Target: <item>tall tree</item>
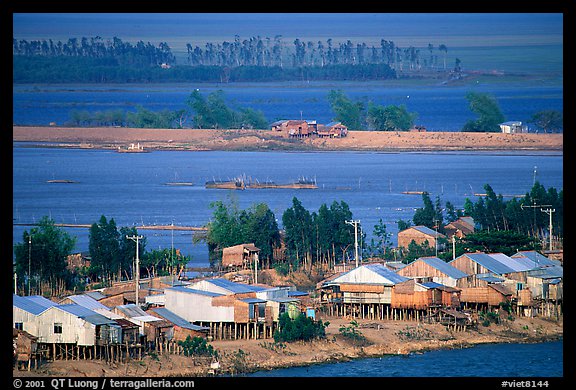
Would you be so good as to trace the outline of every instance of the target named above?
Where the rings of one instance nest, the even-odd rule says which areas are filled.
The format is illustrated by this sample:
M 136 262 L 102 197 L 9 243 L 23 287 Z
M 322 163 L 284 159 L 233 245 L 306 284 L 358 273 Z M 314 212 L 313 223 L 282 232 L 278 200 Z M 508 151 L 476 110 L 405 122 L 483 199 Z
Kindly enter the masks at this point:
M 91 257 L 91 272 L 98 275 L 105 280 L 111 280 L 113 276 L 119 276 L 121 260 L 120 255 L 120 233 L 118 232 L 116 224 L 112 217 L 109 222 L 103 214 L 99 221 L 91 225 L 89 233 L 89 249 Z
M 462 131 L 469 132 L 501 132 L 499 124 L 504 122 L 505 118 L 501 111 L 497 101 L 494 97 L 487 93 L 473 92 L 468 92 L 466 95 L 471 111 L 478 115 L 478 119 L 468 121 L 463 127 Z
M 59 286 L 65 282 L 67 276 L 66 267 L 67 264 L 66 259 L 73 249 L 76 243 L 76 238 L 71 236 L 64 230 L 55 226 L 54 221 L 45 215 L 39 222 L 37 227 L 32 228 L 29 232 L 24 230 L 22 242 L 14 245 L 14 249 L 16 265 L 16 271 L 20 281 L 26 281 L 30 282 L 31 290 L 31 294 L 41 294 L 39 288 L 42 283 L 47 283 L 51 289 L 51 293 L 55 293 Z M 21 283 L 27 293 L 28 284 Z
M 530 122 L 534 124 L 537 128 L 543 130 L 544 133 L 551 132 L 560 132 L 563 128 L 563 115 L 561 111 L 555 110 L 543 110 L 536 113 L 531 117 Z
M 354 102 L 345 95 L 342 90 L 331 90 L 328 95 L 328 100 L 335 115 L 334 119 L 339 121 L 350 129 L 357 130 L 362 129 L 362 113 L 364 109 L 364 105 L 360 102 Z

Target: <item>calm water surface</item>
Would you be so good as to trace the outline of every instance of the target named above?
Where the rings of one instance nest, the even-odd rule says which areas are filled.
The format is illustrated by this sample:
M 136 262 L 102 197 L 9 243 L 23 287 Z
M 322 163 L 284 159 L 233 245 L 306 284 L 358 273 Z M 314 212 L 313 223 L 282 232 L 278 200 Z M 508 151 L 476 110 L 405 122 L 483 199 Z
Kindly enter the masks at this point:
M 306 367 L 299 367 L 256 372 L 246 376 L 255 377 L 504 377 L 517 378 L 540 377 L 560 377 L 564 376 L 563 363 L 563 341 L 528 344 L 488 344 L 462 349 L 433 351 L 405 356 L 392 356 L 362 359 L 339 363 L 322 364 Z
M 267 204 L 275 215 L 280 226 L 283 212 L 292 206 L 293 197 L 297 197 L 310 212 L 317 211 L 321 205 L 344 201 L 349 205 L 355 219 L 361 220 L 361 227 L 369 239 L 375 226 L 381 218 L 395 243 L 398 219 L 411 220 L 416 208 L 423 207 L 422 196 L 401 193 L 414 190 L 428 191 L 434 201 L 438 195 L 443 205 L 449 200 L 456 208 L 462 208 L 467 197 L 476 202 L 475 193 L 482 193 L 484 184 L 490 184 L 496 193 L 506 195 L 526 195 L 536 179 L 546 188 L 563 189 L 563 155 L 559 153 L 428 153 L 296 152 L 219 152 L 156 151 L 140 154 L 127 154 L 104 150 L 33 148 L 17 144 L 13 147 L 13 218 L 15 223 L 33 223 L 48 215 L 57 223 L 93 224 L 103 215 L 115 219 L 118 226 L 151 225 L 180 225 L 203 226 L 210 220 L 213 211 L 210 205 L 213 201 L 234 202 L 243 210 L 261 202 Z M 286 183 L 303 176 L 316 179 L 319 188 L 315 190 L 271 189 L 236 191 L 204 188 L 205 181 L 216 179 L 231 179 L 241 174 L 254 179 Z M 141 230 L 147 239 L 147 250 L 174 247 L 193 257 L 193 262 L 206 264 L 209 258 L 206 244 L 193 244 L 191 232 Z M 88 247 L 88 229 L 69 228 L 68 232 L 78 238 L 76 251 L 86 251 Z M 13 226 L 13 243 L 22 242 L 22 233 L 30 226 Z M 193 186 L 167 186 L 166 182 L 193 182 Z M 46 182 L 55 179 L 74 180 L 74 184 L 59 184 Z

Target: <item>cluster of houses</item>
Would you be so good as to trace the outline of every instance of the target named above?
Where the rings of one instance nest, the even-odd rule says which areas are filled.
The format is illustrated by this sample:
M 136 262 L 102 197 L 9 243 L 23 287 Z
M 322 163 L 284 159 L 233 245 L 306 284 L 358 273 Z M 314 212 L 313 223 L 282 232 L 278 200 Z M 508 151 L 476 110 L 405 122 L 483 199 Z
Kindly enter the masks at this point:
M 462 315 L 463 311 L 477 312 L 498 310 L 504 303 L 518 315 L 530 316 L 539 315 L 551 317 L 560 315 L 562 311 L 563 271 L 560 261 L 551 259 L 535 251 L 519 251 L 511 257 L 501 253 L 486 253 L 482 252 L 466 253 L 448 262 L 433 256 L 419 258 L 407 265 L 399 262 L 365 264 L 346 272 L 339 273 L 319 283 L 317 287 L 320 303 L 325 306 L 330 314 L 357 318 L 380 319 L 430 319 L 436 316 L 451 317 L 459 325 L 472 325 L 472 319 Z M 464 323 L 459 322 L 459 318 L 464 318 Z
M 297 291 L 294 286 L 274 286 L 258 283 L 258 249 L 252 242 L 224 249 L 222 264 L 227 269 L 251 268 L 255 275 L 242 282 L 214 276 L 184 280 L 172 276 L 144 280 L 137 284 L 132 281 L 119 283 L 111 287 L 68 296 L 58 300 L 37 296 L 13 296 L 14 351 L 18 361 L 29 362 L 44 359 L 117 359 L 123 361 L 141 356 L 142 352 L 149 350 L 177 352 L 178 342 L 190 337 L 202 337 L 208 340 L 251 339 L 270 339 L 278 327 L 280 315 L 287 313 L 292 319 L 303 313 L 315 319 L 318 312 L 330 315 L 377 320 L 402 320 L 435 321 L 463 329 L 474 323 L 471 313 L 496 310 L 506 303 L 517 315 L 554 317 L 562 314 L 563 270 L 561 262 L 534 251 L 519 251 L 510 257 L 502 253 L 466 253 L 447 262 L 436 257 L 421 257 L 409 264 L 398 262 L 370 262 L 334 274 L 318 283 L 312 292 Z M 411 241 L 435 243 L 440 233 L 416 225 L 399 233 L 399 246 L 408 245 Z M 446 226 L 448 236 L 461 236 L 473 232 L 473 221 L 465 217 Z
M 13 314 L 15 357 L 17 361 L 30 363 L 39 359 L 111 359 L 124 361 L 131 358 L 141 357 L 143 350 L 177 350 L 178 341 L 184 341 L 188 337 L 200 337 L 208 339 L 245 339 L 271 338 L 278 325 L 280 314 L 286 313 L 294 318 L 305 310 L 304 303 L 308 293 L 300 292 L 289 286 L 277 287 L 254 283 L 250 284 L 234 282 L 223 278 L 211 278 L 192 281 L 181 281 L 169 277 L 148 280 L 148 285 L 138 286 L 143 293 L 137 304 L 135 300 L 135 283 L 125 283 L 121 286 L 69 296 L 57 301 L 40 296 L 20 296 L 13 293 Z
M 331 122 L 327 124 L 319 124 L 314 120 L 280 120 L 271 124 L 271 130 L 281 132 L 291 138 L 306 138 L 314 136 L 321 138 L 339 138 L 346 137 L 348 133 L 348 128 L 340 122 Z

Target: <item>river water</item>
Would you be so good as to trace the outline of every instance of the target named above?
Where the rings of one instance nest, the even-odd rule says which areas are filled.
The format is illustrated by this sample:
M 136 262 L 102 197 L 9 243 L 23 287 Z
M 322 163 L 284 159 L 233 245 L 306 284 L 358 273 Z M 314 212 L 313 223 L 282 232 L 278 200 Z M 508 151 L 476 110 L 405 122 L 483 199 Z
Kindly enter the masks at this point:
M 563 154 L 559 152 L 535 153 L 454 152 L 398 153 L 347 152 L 293 152 L 155 151 L 148 153 L 118 153 L 114 151 L 29 147 L 21 142 L 13 146 L 13 222 L 33 224 L 46 215 L 58 223 L 94 224 L 104 215 L 108 219 L 114 218 L 118 227 L 140 225 L 176 225 L 201 226 L 209 222 L 213 211 L 210 205 L 213 201 L 235 202 L 241 210 L 259 203 L 266 203 L 275 215 L 280 227 L 284 211 L 292 206 L 292 199 L 296 196 L 310 212 L 317 211 L 321 205 L 344 201 L 349 205 L 355 219 L 361 220 L 361 228 L 370 239 L 374 226 L 382 219 L 396 244 L 397 220 L 411 220 L 416 208 L 424 207 L 421 195 L 404 194 L 403 191 L 429 191 L 432 201 L 439 197 L 443 206 L 448 200 L 457 208 L 462 208 L 467 197 L 476 202 L 475 193 L 484 193 L 484 184 L 489 184 L 498 195 L 526 195 L 536 179 L 546 188 L 563 189 Z M 205 266 L 208 262 L 208 250 L 204 243 L 193 244 L 191 231 L 139 230 L 147 238 L 147 250 L 174 247 L 191 256 L 195 266 Z M 204 188 L 205 181 L 216 179 L 231 179 L 242 174 L 261 181 L 268 180 L 283 184 L 302 177 L 315 179 L 319 189 L 255 189 L 240 191 Z M 69 233 L 77 237 L 76 251 L 88 251 L 88 229 L 66 228 Z M 22 242 L 22 233 L 31 226 L 13 225 L 13 243 Z M 192 182 L 193 186 L 168 186 L 167 182 Z M 49 183 L 50 180 L 71 180 L 76 183 Z
M 440 84 L 432 86 L 396 86 L 384 81 L 354 82 L 278 82 L 220 84 L 212 83 L 192 83 L 137 85 L 126 84 L 82 85 L 13 85 L 13 123 L 20 125 L 47 125 L 52 122 L 62 125 L 69 121 L 73 110 L 94 112 L 111 110 L 134 111 L 139 105 L 153 111 L 187 109 L 186 101 L 193 90 L 198 89 L 203 96 L 222 89 L 227 105 L 234 109 L 249 108 L 261 111 L 269 123 L 282 119 L 299 119 L 314 120 L 325 124 L 334 120 L 334 114 L 326 98 L 330 90 L 340 90 L 353 101 L 362 102 L 366 108 L 369 102 L 381 105 L 404 105 L 408 111 L 417 115 L 416 123 L 424 126 L 430 131 L 460 131 L 466 122 L 478 118 L 471 110 L 465 95 L 469 92 L 487 93 L 495 98 L 506 120 L 528 122 L 534 113 L 543 110 L 563 110 L 563 89 L 561 80 L 551 83 L 530 83 L 526 82 L 492 83 L 480 82 L 462 86 L 445 86 Z
M 515 379 L 563 377 L 564 373 L 563 352 L 563 340 L 530 344 L 511 343 L 507 344 L 485 344 L 463 349 L 443 350 L 438 350 L 421 353 L 414 353 L 407 355 L 395 355 L 378 358 L 357 359 L 347 362 L 321 364 L 305 367 L 298 367 L 255 372 L 246 376 L 250 377 L 409 377 L 443 378 L 450 377 L 491 377 Z

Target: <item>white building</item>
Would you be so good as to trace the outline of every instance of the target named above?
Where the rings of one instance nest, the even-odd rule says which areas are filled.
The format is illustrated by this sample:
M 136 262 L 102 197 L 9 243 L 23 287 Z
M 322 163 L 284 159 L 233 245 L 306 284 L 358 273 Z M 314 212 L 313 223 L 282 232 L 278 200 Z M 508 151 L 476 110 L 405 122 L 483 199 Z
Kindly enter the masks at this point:
M 521 121 L 507 121 L 509 122 L 500 123 L 499 125 L 503 133 L 513 134 L 514 133 L 527 133 L 528 129 L 526 125 L 523 125 Z

